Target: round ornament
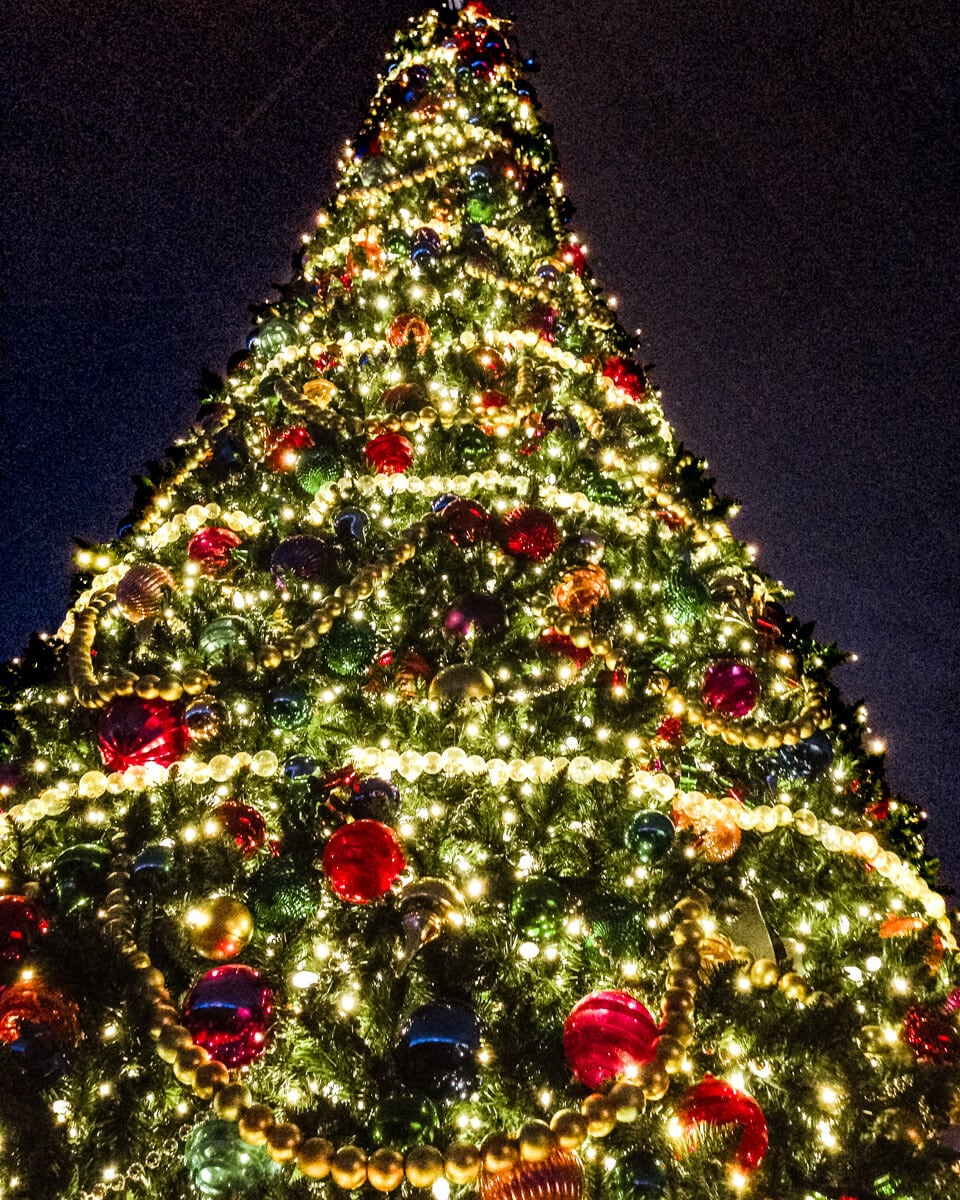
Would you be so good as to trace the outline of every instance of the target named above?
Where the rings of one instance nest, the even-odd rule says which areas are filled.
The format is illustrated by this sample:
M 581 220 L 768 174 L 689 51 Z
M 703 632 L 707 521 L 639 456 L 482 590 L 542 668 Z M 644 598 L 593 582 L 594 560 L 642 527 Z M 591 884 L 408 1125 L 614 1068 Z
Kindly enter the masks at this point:
M 381 396 L 381 403 L 384 409 L 389 412 L 400 413 L 417 410 L 425 404 L 427 399 L 426 394 L 418 384 L 410 383 L 403 383 L 386 388 Z
M 557 256 L 565 265 L 570 272 L 578 276 L 582 275 L 586 264 L 585 255 L 582 247 L 574 242 L 565 242 L 558 247 Z
M 214 808 L 211 815 L 213 819 L 235 843 L 244 859 L 253 856 L 263 848 L 266 840 L 266 822 L 261 812 L 251 805 L 238 801 L 225 801 Z
M 526 1161 L 522 1159 L 501 1171 L 481 1171 L 478 1190 L 479 1200 L 581 1200 L 584 1192 L 583 1169 L 577 1156 L 568 1150 L 556 1146 L 546 1158 L 539 1161 Z
M 242 544 L 242 539 L 233 531 L 223 527 L 209 526 L 200 530 L 191 538 L 187 548 L 187 553 L 190 560 L 199 564 L 202 574 L 213 577 L 220 575 L 227 571 L 232 564 L 234 550 Z
M 316 446 L 300 454 L 296 468 L 296 476 L 298 484 L 307 495 L 314 496 L 326 485 L 336 483 L 344 473 L 344 461 L 340 452 L 330 446 Z
M 639 401 L 644 397 L 646 383 L 644 375 L 640 367 L 630 361 L 618 356 L 611 356 L 605 361 L 602 373 L 603 377 L 610 380 L 614 387 L 624 393 L 631 401 Z
M 312 701 L 307 691 L 299 685 L 291 684 L 273 690 L 268 697 L 267 710 L 270 723 L 276 728 L 288 731 L 300 728 L 309 723 L 313 709 Z
M 739 826 L 732 818 L 724 817 L 698 826 L 695 846 L 698 856 L 710 862 L 717 863 L 727 861 L 732 858 L 739 848 L 742 840 L 742 834 Z
M 612 1195 L 620 1200 L 664 1200 L 667 1195 L 667 1178 L 664 1164 L 653 1154 L 647 1150 L 638 1148 L 627 1152 L 622 1155 L 608 1177 L 611 1187 Z
M 919 1006 L 912 1006 L 905 1015 L 901 1032 L 901 1040 L 912 1048 L 918 1061 L 954 1064 L 960 1061 L 960 1034 L 948 1018 Z
M 428 323 L 421 317 L 408 313 L 402 313 L 395 317 L 388 329 L 387 340 L 392 347 L 399 349 L 410 344 L 414 346 L 418 355 L 423 355 L 429 347 L 431 342 L 431 332 Z
M 184 915 L 183 922 L 191 945 L 195 952 L 203 957 L 216 962 L 225 962 L 233 958 L 243 950 L 252 936 L 254 928 L 251 913 L 242 902 L 231 896 L 216 896 L 205 899 L 190 907 Z
M 424 1005 L 413 1012 L 400 1028 L 395 1056 L 398 1073 L 404 1084 L 433 1098 L 466 1097 L 475 1089 L 481 1036 L 479 1021 L 474 1011 L 462 1003 L 451 1001 L 441 1001 Z
M 200 742 L 209 741 L 219 734 L 223 721 L 223 711 L 221 705 L 213 696 L 204 694 L 191 700 L 184 706 L 182 721 L 191 741 Z
M 411 237 L 410 248 L 410 256 L 413 262 L 420 266 L 428 266 L 435 262 L 440 255 L 442 248 L 441 238 L 437 231 L 427 225 L 414 231 Z
M 566 611 L 577 614 L 587 614 L 610 594 L 609 584 L 605 573 L 597 564 L 567 571 L 555 587 L 553 594 L 557 604 Z
M 251 1145 L 240 1137 L 236 1122 L 210 1118 L 194 1127 L 187 1138 L 184 1150 L 184 1161 L 193 1189 L 206 1200 L 238 1200 L 263 1194 L 280 1170 L 279 1165 L 274 1163 L 265 1147 Z
M 319 772 L 319 763 L 317 759 L 303 755 L 292 755 L 284 761 L 283 774 L 286 779 L 295 784 L 301 784 L 306 783 Z
M 36 946 L 49 929 L 49 922 L 35 902 L 25 896 L 8 894 L 0 897 L 0 967 L 8 968 L 18 965 Z
M 259 327 L 253 338 L 258 354 L 265 359 L 271 358 L 288 346 L 297 345 L 299 338 L 296 328 L 290 323 L 279 318 L 268 321 Z
M 824 731 L 818 729 L 811 737 L 803 739 L 793 746 L 784 745 L 776 752 L 771 761 L 772 774 L 778 779 L 786 781 L 811 780 L 818 778 L 826 772 L 832 764 L 834 755 L 833 747 L 828 734 Z
M 133 696 L 115 697 L 101 712 L 98 721 L 98 743 L 104 763 L 111 771 L 121 771 L 150 764 L 168 767 L 183 757 L 188 741 L 179 704 L 158 698 L 149 700 Z
M 424 946 L 440 937 L 447 925 L 458 926 L 463 922 L 464 898 L 455 886 L 447 880 L 429 877 L 423 877 L 404 886 L 397 896 L 403 939 L 398 961 L 401 967 L 407 965 Z
M 472 501 L 463 499 L 454 499 L 442 509 L 444 529 L 451 541 L 460 548 L 475 546 L 483 542 L 489 536 L 490 520 L 488 513 L 479 505 Z
M 405 472 L 414 461 L 414 449 L 412 444 L 404 435 L 394 432 L 384 432 L 373 438 L 364 448 L 364 456 L 378 474 L 396 474 Z
M 498 380 L 506 373 L 506 364 L 501 354 L 495 348 L 485 345 L 481 345 L 470 352 L 470 359 L 480 380 L 489 379 Z
M 136 857 L 131 868 L 131 880 L 134 887 L 138 892 L 151 893 L 162 891 L 171 880 L 174 864 L 173 847 L 162 844 L 147 845 Z
M 259 970 L 243 965 L 231 964 L 210 969 L 196 982 L 187 994 L 181 1012 L 182 1023 L 189 1031 L 195 1043 L 208 1051 L 213 1058 L 230 1068 L 244 1066 L 259 1059 L 266 1049 L 273 1013 L 273 996 L 271 990 L 262 982 Z
M 121 614 L 134 624 L 157 617 L 162 610 L 165 590 L 174 588 L 174 579 L 168 569 L 154 562 L 133 565 L 120 580 L 116 588 L 116 604 Z
M 625 837 L 626 846 L 641 863 L 648 864 L 660 861 L 669 851 L 675 838 L 675 825 L 669 816 L 655 810 L 646 810 L 636 813 L 631 817 L 627 826 Z
M 537 942 L 554 942 L 561 936 L 567 913 L 568 895 L 562 884 L 550 876 L 530 876 L 518 884 L 511 906 L 511 917 L 519 934 L 526 939 Z
M 16 1042 L 32 1028 L 41 1032 L 61 1050 L 71 1050 L 80 1039 L 79 1010 L 76 1004 L 57 989 L 36 977 L 17 980 L 0 993 L 0 1042 L 10 1045 Z
M 589 563 L 595 564 L 601 561 L 605 552 L 605 539 L 597 531 L 590 529 L 583 529 L 576 536 L 576 552 L 579 557 Z
M 560 535 L 555 520 L 549 512 L 534 508 L 518 508 L 511 511 L 500 523 L 499 540 L 502 550 L 520 561 L 529 562 L 540 562 L 550 557 L 560 545 Z
M 492 678 L 482 669 L 472 664 L 452 664 L 440 670 L 430 682 L 428 695 L 430 699 L 448 703 L 461 704 L 467 701 L 487 700 L 494 694 L 494 684 Z
M 466 207 L 466 212 L 469 220 L 476 223 L 484 224 L 489 223 L 497 212 L 498 205 L 494 194 L 486 190 L 478 190 L 467 196 Z
M 413 1092 L 391 1095 L 381 1102 L 374 1116 L 370 1132 L 376 1145 L 394 1146 L 402 1150 L 417 1144 L 429 1144 L 437 1128 L 437 1114 L 435 1106 L 427 1096 Z
M 364 673 L 376 657 L 378 639 L 375 630 L 368 624 L 346 617 L 337 621 L 321 643 L 323 660 L 327 668 L 336 675 L 345 678 L 356 677 Z
M 323 855 L 323 871 L 334 893 L 342 900 L 356 904 L 367 904 L 379 898 L 389 891 L 405 868 L 406 861 L 396 834 L 390 827 L 378 821 L 363 819 L 342 827 L 334 833 L 328 842 Z
M 502 633 L 506 629 L 508 622 L 505 608 L 499 597 L 487 592 L 468 593 L 459 597 L 445 618 L 444 627 L 450 633 L 461 638 Z
M 738 1167 L 745 1172 L 750 1172 L 758 1166 L 766 1154 L 768 1143 L 767 1123 L 759 1104 L 750 1096 L 720 1079 L 707 1075 L 701 1082 L 693 1086 L 685 1095 L 676 1113 L 686 1137 L 686 1150 L 691 1153 L 700 1143 L 704 1130 L 734 1125 L 739 1128 L 740 1138 L 734 1156 Z
M 749 665 L 733 660 L 720 660 L 709 667 L 703 677 L 701 695 L 704 705 L 712 711 L 727 719 L 736 719 L 748 715 L 756 705 L 760 690 L 759 682 L 755 672 Z
M 711 596 L 708 588 L 693 572 L 684 567 L 678 567 L 669 573 L 663 581 L 661 592 L 667 612 L 680 624 L 691 624 L 705 618 L 711 610 Z
M 301 452 L 314 446 L 314 440 L 308 430 L 299 426 L 288 426 L 270 431 L 266 439 L 266 463 L 270 470 L 279 473 L 286 473 L 296 469 Z M 313 401 L 313 397 L 304 387 L 304 396 Z M 315 382 L 334 386 L 325 380 L 319 380 Z
M 573 1008 L 564 1025 L 563 1044 L 568 1063 L 577 1079 L 591 1088 L 596 1088 L 653 1060 L 659 1031 L 656 1023 L 646 1007 L 626 992 L 611 990 L 593 993 L 580 1000 Z
M 317 904 L 307 878 L 294 861 L 286 858 L 272 858 L 264 862 L 251 879 L 248 895 L 248 899 L 253 911 L 256 926 L 271 932 L 281 931 L 293 925 L 300 925 L 316 913 Z
M 223 662 L 234 653 L 247 648 L 249 644 L 249 631 L 244 621 L 238 617 L 230 616 L 220 616 L 208 622 L 201 631 L 198 640 L 198 650 L 208 663 Z
M 325 581 L 330 582 L 335 578 L 337 570 L 336 551 L 330 543 L 320 538 L 307 535 L 297 535 L 281 542 L 272 552 L 270 562 L 271 573 L 279 586 L 283 586 L 293 579 L 309 582 Z
M 60 907 L 67 913 L 82 911 L 90 907 L 103 896 L 111 857 L 108 848 L 95 844 L 77 844 L 61 852 L 54 861 L 52 871 L 54 890 Z
M 362 544 L 365 540 L 370 520 L 369 514 L 358 508 L 349 507 L 341 510 L 335 519 L 334 528 L 337 538 L 343 543 L 351 543 Z
M 563 659 L 571 663 L 578 669 L 584 666 L 592 657 L 592 651 L 586 646 L 577 646 L 568 635 L 561 633 L 553 627 L 549 627 L 540 634 L 538 641 L 538 645 L 552 656 Z
M 21 1023 L 18 1036 L 8 1042 L 0 1042 L 6 1062 L 15 1069 L 21 1078 L 35 1086 L 48 1086 L 63 1076 L 69 1067 L 66 1051 L 70 1049 L 61 1045 L 57 1038 L 47 1027 L 26 1020 Z

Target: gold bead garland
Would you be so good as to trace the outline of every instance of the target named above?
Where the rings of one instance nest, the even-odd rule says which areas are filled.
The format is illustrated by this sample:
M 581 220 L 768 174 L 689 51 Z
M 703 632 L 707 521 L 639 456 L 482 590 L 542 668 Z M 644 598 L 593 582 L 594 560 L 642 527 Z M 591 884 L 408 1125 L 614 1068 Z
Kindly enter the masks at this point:
M 799 715 L 784 722 L 763 724 L 739 720 L 728 720 L 708 712 L 698 700 L 689 700 L 676 688 L 669 689 L 665 697 L 670 713 L 700 727 L 707 736 L 720 738 L 729 745 L 744 744 L 750 749 L 775 748 L 785 745 L 796 745 L 800 740 L 810 737 L 819 729 L 828 729 L 832 723 L 832 715 L 819 686 L 804 678 L 802 682 L 805 698 L 803 707 Z

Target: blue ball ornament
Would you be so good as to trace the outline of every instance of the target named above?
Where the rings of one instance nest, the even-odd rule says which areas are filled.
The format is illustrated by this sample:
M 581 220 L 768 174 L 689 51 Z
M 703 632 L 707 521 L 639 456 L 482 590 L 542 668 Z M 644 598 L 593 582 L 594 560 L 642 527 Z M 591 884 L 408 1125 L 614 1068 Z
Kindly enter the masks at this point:
M 36 1086 L 49 1086 L 65 1074 L 69 1065 L 61 1044 L 56 1037 L 45 1025 L 21 1020 L 17 1039 L 2 1045 L 2 1050 L 8 1062 L 12 1064 L 23 1079 Z
M 441 1001 L 425 1005 L 414 1011 L 401 1026 L 395 1056 L 398 1073 L 406 1086 L 422 1092 L 435 1099 L 455 1097 L 467 1098 L 477 1085 L 478 1056 L 481 1037 L 480 1024 L 475 1012 L 465 1004 L 453 1001 Z
M 451 493 L 443 493 L 434 499 L 431 503 L 431 508 L 434 513 L 440 513 L 450 504 L 459 499 L 458 495 Z
M 358 508 L 345 508 L 338 513 L 334 525 L 336 535 L 341 542 L 363 543 L 366 537 L 370 519 L 366 512 Z
M 187 1139 L 184 1152 L 184 1160 L 194 1189 L 208 1200 L 231 1200 L 235 1198 L 261 1195 L 280 1169 L 271 1159 L 265 1148 L 249 1145 L 240 1138 L 236 1123 L 212 1118 L 194 1128 Z
M 819 730 L 810 737 L 802 740 L 795 745 L 781 747 L 772 758 L 771 767 L 772 773 L 778 780 L 813 780 L 822 775 L 832 764 L 834 755 L 833 746 L 826 731 Z
M 644 810 L 633 815 L 630 819 L 626 830 L 625 839 L 627 848 L 644 864 L 656 863 L 665 856 L 672 846 L 675 834 L 675 825 L 669 816 L 656 810 Z
M 292 783 L 303 784 L 318 773 L 319 767 L 318 761 L 312 757 L 301 755 L 294 755 L 285 760 L 283 768 L 284 777 Z
M 412 260 L 416 265 L 427 266 L 434 262 L 440 255 L 442 245 L 440 236 L 432 227 L 427 226 L 419 228 L 412 234 L 410 254 Z
M 145 847 L 137 856 L 131 868 L 131 879 L 135 889 L 145 892 L 156 892 L 162 890 L 169 882 L 173 872 L 174 858 L 173 848 L 162 844 L 153 844 Z

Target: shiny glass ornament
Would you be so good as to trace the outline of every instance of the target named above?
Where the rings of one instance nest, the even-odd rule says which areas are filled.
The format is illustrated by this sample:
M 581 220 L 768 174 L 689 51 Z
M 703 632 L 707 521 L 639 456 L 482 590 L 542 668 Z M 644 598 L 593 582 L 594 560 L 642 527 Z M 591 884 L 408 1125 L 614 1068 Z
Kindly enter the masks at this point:
M 332 446 L 316 446 L 301 453 L 298 460 L 295 471 L 297 483 L 306 494 L 312 496 L 317 494 L 324 486 L 337 482 L 344 473 L 344 460 L 342 454 Z
M 602 559 L 605 552 L 605 540 L 602 535 L 592 529 L 583 529 L 576 536 L 576 553 L 582 559 L 592 564 L 599 563 Z
M 442 510 L 444 531 L 453 543 L 461 548 L 478 545 L 488 538 L 490 526 L 490 518 L 487 512 L 478 504 L 471 500 L 453 499 Z
M 234 897 L 221 895 L 201 900 L 189 907 L 183 917 L 183 924 L 193 950 L 203 957 L 216 962 L 226 962 L 241 952 L 249 942 L 254 930 L 253 920 L 249 909 L 239 900 Z
M 131 869 L 131 880 L 135 890 L 146 893 L 162 891 L 171 880 L 174 864 L 174 854 L 172 846 L 155 844 L 144 847 L 134 860 Z
M 404 1084 L 435 1099 L 466 1098 L 476 1087 L 481 1034 L 480 1024 L 475 1012 L 466 1005 L 455 1001 L 440 1001 L 424 1005 L 413 1012 L 402 1025 L 399 1031 L 395 1057 L 398 1073 Z
M 240 1138 L 236 1122 L 210 1118 L 191 1128 L 184 1147 L 184 1160 L 193 1190 L 206 1200 L 245 1200 L 262 1194 L 281 1169 L 271 1158 L 266 1148 L 251 1145 Z
M 165 592 L 174 587 L 174 579 L 168 569 L 156 563 L 142 563 L 131 566 L 118 583 L 116 589 L 116 602 L 118 610 L 134 624 L 159 616 L 164 604 Z
M 554 942 L 561 936 L 566 919 L 569 899 L 567 891 L 559 881 L 549 876 L 530 876 L 518 883 L 511 906 L 511 917 L 518 934 L 526 939 L 538 942 Z
M 97 727 L 99 748 L 105 765 L 111 771 L 124 771 L 132 767 L 152 764 L 168 767 L 183 757 L 187 743 L 187 732 L 182 719 L 182 710 L 179 704 L 161 699 L 144 699 L 134 696 L 119 696 L 109 702 L 99 714 Z
M 574 242 L 565 242 L 558 247 L 557 256 L 565 265 L 569 271 L 578 276 L 582 275 L 586 264 L 585 255 L 582 247 Z
M 15 1042 L 31 1027 L 42 1030 L 61 1050 L 72 1049 L 80 1039 L 79 1009 L 76 1004 L 59 990 L 38 976 L 16 980 L 0 992 L 0 1043 L 10 1044 Z
M 506 629 L 508 622 L 505 608 L 499 597 L 486 592 L 464 594 L 457 599 L 444 620 L 444 628 L 450 633 L 461 638 L 502 633 Z
M 389 387 L 381 394 L 381 405 L 387 412 L 400 413 L 419 410 L 426 402 L 427 396 L 420 384 L 404 383 Z
M 424 226 L 414 231 L 410 241 L 410 256 L 413 262 L 421 266 L 427 266 L 433 263 L 440 255 L 442 248 L 441 236 L 434 229 L 428 226 Z
M 209 576 L 222 575 L 232 564 L 234 550 L 242 544 L 242 539 L 233 531 L 224 527 L 208 526 L 194 534 L 187 546 L 187 553 L 190 560 L 199 564 L 203 574 Z
M 264 816 L 257 808 L 243 802 L 233 800 L 220 803 L 212 810 L 211 817 L 235 843 L 244 858 L 252 857 L 263 848 L 266 838 L 266 822 Z
M 435 1106 L 427 1096 L 414 1092 L 404 1092 L 386 1096 L 378 1106 L 373 1116 L 371 1135 L 375 1144 L 396 1147 L 402 1150 L 417 1144 L 429 1144 L 437 1128 L 438 1120 Z
M 550 557 L 560 545 L 560 534 L 555 520 L 549 512 L 535 508 L 515 508 L 502 519 L 499 530 L 499 542 L 504 551 L 520 561 L 540 562 Z
M 267 700 L 267 711 L 270 722 L 274 727 L 289 731 L 303 727 L 310 721 L 313 710 L 313 704 L 309 693 L 300 685 L 290 684 L 273 690 Z
M 584 1193 L 583 1169 L 577 1156 L 570 1151 L 557 1146 L 545 1159 L 535 1162 L 521 1160 L 501 1171 L 481 1171 L 478 1189 L 479 1200 L 581 1200 Z
M 621 1076 L 635 1073 L 640 1066 L 654 1059 L 659 1030 L 656 1022 L 644 1005 L 626 992 L 613 990 L 594 992 L 578 1001 L 571 1011 L 564 1025 L 563 1038 L 564 1049 L 568 1064 L 579 1081 L 595 1089 Z
M 603 377 L 609 379 L 618 390 L 624 393 L 630 400 L 639 401 L 644 397 L 646 382 L 643 372 L 637 364 L 617 356 L 611 356 L 605 361 L 602 372 Z
M 498 380 L 506 373 L 506 364 L 501 354 L 495 348 L 483 345 L 471 351 L 469 357 L 477 373 L 481 379 L 489 379 Z
M 832 764 L 834 755 L 833 746 L 829 736 L 825 731 L 818 730 L 811 737 L 803 739 L 793 746 L 785 745 L 776 751 L 771 760 L 771 771 L 776 779 L 785 781 L 812 780 L 821 777 Z
M 701 690 L 701 696 L 705 706 L 722 717 L 729 719 L 736 719 L 748 715 L 755 706 L 761 689 L 755 672 L 749 665 L 733 660 L 721 660 L 711 665 L 704 674 Z
M 496 198 L 491 192 L 478 190 L 468 196 L 466 202 L 466 213 L 469 220 L 478 223 L 488 224 L 492 219 L 497 211 L 498 205 Z
M 909 1008 L 905 1014 L 901 1031 L 901 1040 L 912 1048 L 918 1061 L 928 1063 L 957 1064 L 960 1060 L 960 1033 L 948 1018 L 923 1006 L 915 1005 Z
M 642 1147 L 624 1152 L 608 1176 L 608 1189 L 605 1194 L 616 1200 L 666 1200 L 668 1183 L 664 1163 L 654 1154 Z
M 669 852 L 675 837 L 675 824 L 667 814 L 653 810 L 645 810 L 634 814 L 628 821 L 625 837 L 626 846 L 641 863 L 648 864 L 657 862 Z
M 397 834 L 388 826 L 378 821 L 363 819 L 342 827 L 335 832 L 328 842 L 323 854 L 323 871 L 334 893 L 342 900 L 356 904 L 367 904 L 383 896 L 392 886 L 405 868 L 406 862 Z
M 387 331 L 387 342 L 397 350 L 411 343 L 415 348 L 418 355 L 424 354 L 431 344 L 432 337 L 429 324 L 422 317 L 409 313 L 401 313 L 393 319 Z
M 377 634 L 367 623 L 345 616 L 337 621 L 329 633 L 322 639 L 320 648 L 324 664 L 334 674 L 344 678 L 359 676 L 367 670 L 375 658 L 378 644 Z
M 293 755 L 286 759 L 283 766 L 283 773 L 285 778 L 293 783 L 301 784 L 307 782 L 319 772 L 319 761 L 309 756 L 299 755 Z
M 730 860 L 741 846 L 742 834 L 738 824 L 731 818 L 719 818 L 698 826 L 695 844 L 698 856 L 710 862 L 718 863 Z
M 494 693 L 494 681 L 483 669 L 471 664 L 462 663 L 449 666 L 438 671 L 431 681 L 429 687 L 429 698 L 439 701 L 458 704 L 468 701 L 489 699 Z
M 68 1053 L 69 1047 L 64 1047 L 47 1027 L 25 1020 L 20 1024 L 18 1036 L 7 1042 L 0 1041 L 0 1051 L 5 1070 L 16 1072 L 20 1079 L 35 1087 L 47 1087 L 62 1077 L 69 1068 Z
M 49 921 L 33 900 L 21 895 L 7 894 L 0 897 L 0 968 L 16 967 L 35 948 L 49 929 Z
M 199 635 L 197 646 L 200 653 L 209 664 L 223 662 L 234 653 L 246 649 L 249 645 L 249 631 L 247 625 L 241 618 L 232 616 L 222 616 L 213 619 L 204 626 Z
M 290 323 L 276 317 L 260 326 L 252 339 L 258 353 L 262 358 L 269 359 L 273 357 L 287 346 L 296 345 L 300 339 L 295 327 Z
M 223 723 L 223 709 L 219 702 L 211 695 L 205 694 L 188 701 L 183 710 L 182 721 L 190 740 L 196 742 L 205 742 L 217 736 Z
M 268 858 L 251 878 L 248 893 L 248 900 L 252 909 L 256 926 L 271 932 L 281 931 L 302 924 L 316 913 L 317 902 L 306 876 L 306 871 L 290 858 Z
M 364 446 L 364 456 L 378 474 L 396 474 L 405 472 L 412 464 L 414 459 L 414 449 L 412 443 L 404 435 L 394 432 L 385 432 L 376 436 Z
M 759 1104 L 750 1096 L 720 1079 L 707 1075 L 701 1082 L 691 1087 L 681 1101 L 677 1111 L 677 1117 L 685 1136 L 680 1152 L 693 1152 L 702 1140 L 704 1130 L 734 1126 L 738 1128 L 740 1136 L 733 1157 L 740 1170 L 749 1173 L 757 1167 L 766 1155 L 768 1144 L 767 1123 Z
M 610 594 L 609 584 L 605 572 L 597 565 L 572 569 L 566 572 L 554 588 L 553 594 L 557 604 L 566 611 L 577 614 L 587 614 Z
M 286 426 L 269 432 L 265 440 L 266 464 L 270 470 L 279 473 L 285 473 L 295 470 L 302 451 L 313 447 L 315 441 L 308 430 L 299 426 Z
M 196 982 L 187 994 L 181 1012 L 181 1021 L 191 1034 L 195 1043 L 206 1049 L 214 1059 L 231 1068 L 243 1066 L 259 1059 L 265 1051 L 269 1038 L 273 1014 L 273 994 L 263 982 L 259 971 L 246 965 L 230 964 L 211 969 Z
M 279 586 L 283 586 L 292 580 L 311 582 L 333 582 L 337 574 L 337 552 L 331 544 L 322 538 L 306 535 L 299 535 L 282 540 L 272 552 L 270 562 L 271 573 Z
M 400 891 L 397 898 L 403 937 L 398 963 L 401 969 L 405 968 L 423 946 L 439 938 L 447 925 L 458 926 L 463 920 L 464 900 L 457 888 L 447 880 L 429 877 L 424 877 L 406 885 Z
M 358 508 L 347 507 L 341 510 L 335 518 L 334 527 L 337 538 L 342 542 L 349 542 L 361 544 L 365 541 L 370 521 L 369 514 Z
M 72 846 L 61 852 L 54 861 L 52 871 L 54 889 L 60 908 L 67 913 L 78 912 L 89 908 L 103 897 L 105 890 L 105 883 L 111 857 L 108 849 L 102 845 L 84 843 Z

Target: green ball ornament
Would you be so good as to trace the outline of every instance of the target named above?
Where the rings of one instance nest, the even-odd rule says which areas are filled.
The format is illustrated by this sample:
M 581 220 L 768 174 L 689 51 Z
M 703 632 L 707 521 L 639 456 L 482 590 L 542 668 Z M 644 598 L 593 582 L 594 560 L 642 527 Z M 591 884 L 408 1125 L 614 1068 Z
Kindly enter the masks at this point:
M 332 673 L 343 678 L 353 678 L 362 674 L 372 663 L 378 648 L 378 638 L 375 630 L 369 625 L 346 616 L 337 621 L 322 642 L 325 665 Z
M 246 649 L 249 645 L 249 632 L 244 620 L 233 616 L 223 616 L 210 621 L 201 631 L 198 641 L 198 650 L 207 663 L 216 663 L 224 661 L 237 651 Z
M 627 847 L 641 863 L 648 864 L 656 862 L 663 858 L 671 848 L 675 835 L 675 827 L 673 821 L 666 814 L 653 810 L 637 812 L 631 818 L 626 830 L 625 841 Z
M 462 428 L 456 439 L 459 455 L 465 463 L 473 464 L 486 457 L 490 454 L 492 448 L 491 439 L 480 429 L 473 425 Z
M 300 453 L 295 472 L 300 487 L 309 495 L 316 495 L 323 487 L 340 479 L 344 472 L 344 460 L 341 454 L 331 447 L 319 446 Z
M 488 191 L 478 191 L 469 196 L 466 205 L 466 213 L 469 220 L 476 224 L 485 224 L 490 222 L 497 210 L 497 205 L 495 199 Z
M 528 940 L 540 942 L 556 941 L 561 935 L 565 921 L 568 898 L 566 891 L 558 881 L 549 877 L 531 876 L 519 884 L 511 906 L 511 916 L 519 934 Z
M 60 907 L 67 913 L 79 912 L 90 908 L 104 896 L 105 882 L 111 859 L 110 851 L 105 846 L 94 844 L 78 844 L 65 850 L 55 859 L 52 869 L 54 888 Z
M 267 702 L 267 710 L 270 722 L 276 728 L 289 731 L 301 728 L 309 722 L 312 710 L 311 698 L 304 688 L 297 685 L 288 685 L 271 692 Z
M 710 592 L 704 583 L 690 571 L 680 566 L 669 573 L 663 581 L 661 592 L 666 609 L 679 624 L 691 624 L 706 618 L 712 606 Z
M 667 1178 L 664 1163 L 648 1150 L 639 1148 L 625 1152 L 605 1179 L 604 1194 L 608 1200 L 660 1200 L 667 1196 Z
M 278 318 L 267 322 L 258 329 L 255 336 L 256 347 L 259 355 L 264 358 L 269 359 L 288 346 L 297 344 L 299 340 L 298 332 L 292 324 Z
M 430 1144 L 437 1128 L 437 1113 L 434 1104 L 424 1095 L 417 1093 L 399 1093 L 385 1099 L 377 1109 L 372 1126 L 373 1141 L 378 1145 L 392 1146 L 402 1150 L 416 1144 Z
M 291 925 L 303 923 L 315 913 L 317 905 L 311 888 L 303 872 L 291 859 L 268 859 L 252 877 L 247 899 L 254 916 L 256 926 L 271 932 L 280 931 Z
M 410 239 L 407 233 L 401 229 L 392 229 L 387 231 L 383 242 L 389 255 L 394 258 L 408 258 L 410 250 Z
M 616 480 L 597 471 L 590 471 L 584 474 L 582 485 L 582 489 L 589 499 L 595 503 L 605 505 L 623 504 L 624 500 L 624 493 Z
M 186 1140 L 184 1152 L 184 1161 L 193 1187 L 198 1194 L 208 1200 L 239 1200 L 262 1195 L 280 1169 L 271 1159 L 265 1148 L 250 1145 L 241 1139 L 235 1122 L 210 1118 L 194 1128 Z

